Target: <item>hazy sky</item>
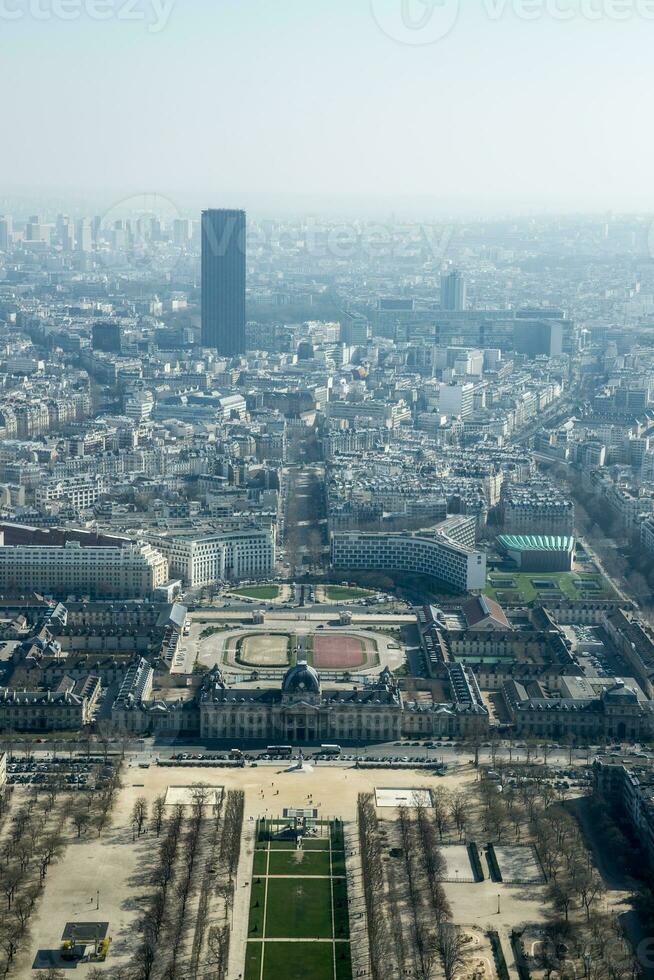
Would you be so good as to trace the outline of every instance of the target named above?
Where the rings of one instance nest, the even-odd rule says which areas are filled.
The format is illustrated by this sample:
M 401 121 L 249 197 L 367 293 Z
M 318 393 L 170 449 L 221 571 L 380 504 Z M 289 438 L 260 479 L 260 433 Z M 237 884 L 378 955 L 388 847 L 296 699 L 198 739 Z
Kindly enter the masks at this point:
M 50 187 L 162 192 L 217 203 L 248 202 L 249 195 L 391 201 L 420 197 L 458 208 L 654 209 L 651 95 L 654 85 L 654 1 L 645 0 L 461 0 L 456 24 L 457 0 L 189 0 L 158 0 L 68 0 L 0 0 L 0 119 L 3 134 L 0 173 L 1 189 Z

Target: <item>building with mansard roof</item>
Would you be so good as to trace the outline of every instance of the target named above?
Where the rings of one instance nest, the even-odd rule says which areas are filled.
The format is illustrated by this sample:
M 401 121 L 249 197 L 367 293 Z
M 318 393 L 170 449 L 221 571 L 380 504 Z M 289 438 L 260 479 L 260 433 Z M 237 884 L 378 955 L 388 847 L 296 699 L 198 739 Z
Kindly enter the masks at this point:
M 489 716 L 473 674 L 463 665 L 449 664 L 445 678 L 436 686 L 427 683 L 421 691 L 402 692 L 395 676 L 387 667 L 374 679 L 324 684 L 316 670 L 304 660 L 287 669 L 280 686 L 257 679 L 229 687 L 217 665 L 208 673 L 194 696 L 159 698 L 152 691 L 152 668 L 142 661 L 135 664 L 124 681 L 112 711 L 113 724 L 126 731 L 158 731 L 194 733 L 203 738 L 232 741 L 249 740 L 286 744 L 390 741 L 405 735 L 463 735 L 487 732 Z

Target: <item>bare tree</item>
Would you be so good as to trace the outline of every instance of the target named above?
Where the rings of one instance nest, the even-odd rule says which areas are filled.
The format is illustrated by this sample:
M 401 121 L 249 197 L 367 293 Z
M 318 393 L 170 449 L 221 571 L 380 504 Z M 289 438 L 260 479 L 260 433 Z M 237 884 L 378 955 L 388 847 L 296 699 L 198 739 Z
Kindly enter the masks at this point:
M 440 787 L 432 791 L 432 813 L 438 829 L 440 840 L 442 841 L 447 830 L 448 826 L 448 818 L 450 811 L 450 802 L 449 793 L 444 789 Z
M 556 910 L 563 913 L 565 917 L 565 921 L 569 922 L 569 911 L 573 901 L 574 893 L 574 889 L 568 879 L 564 878 L 552 883 L 549 888 L 549 897 Z
M 165 811 L 165 795 L 161 795 L 156 797 L 153 803 L 152 814 L 152 824 L 157 837 L 159 837 L 161 833 Z
M 462 840 L 465 834 L 466 828 L 468 821 L 468 813 L 470 802 L 467 794 L 461 791 L 456 791 L 450 796 L 449 803 L 449 810 L 460 838 L 458 839 Z
M 393 960 L 388 927 L 382 896 L 384 887 L 383 850 L 378 827 L 378 821 L 372 795 L 363 793 L 358 796 L 358 817 L 359 839 L 367 920 L 371 971 L 373 980 L 386 980 L 389 974 L 389 961 Z
M 85 833 L 91 820 L 90 816 L 87 810 L 80 808 L 76 808 L 71 815 L 71 820 L 77 831 L 77 835 L 78 839 Z
M 436 938 L 437 949 L 441 958 L 445 980 L 454 980 L 456 973 L 466 965 L 467 951 L 465 937 L 456 926 L 448 922 L 442 922 L 438 928 Z
M 132 825 L 136 828 L 137 836 L 141 837 L 147 818 L 148 809 L 145 797 L 138 797 L 134 804 L 131 815 Z

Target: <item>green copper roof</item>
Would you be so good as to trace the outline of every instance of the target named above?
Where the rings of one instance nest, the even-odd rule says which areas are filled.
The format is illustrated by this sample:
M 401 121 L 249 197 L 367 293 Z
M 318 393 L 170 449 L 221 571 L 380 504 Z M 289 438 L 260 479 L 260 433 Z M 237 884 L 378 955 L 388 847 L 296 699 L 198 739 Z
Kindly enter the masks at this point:
M 545 535 L 500 535 L 497 540 L 500 545 L 507 550 L 516 551 L 571 551 L 575 545 L 575 539 L 571 536 Z

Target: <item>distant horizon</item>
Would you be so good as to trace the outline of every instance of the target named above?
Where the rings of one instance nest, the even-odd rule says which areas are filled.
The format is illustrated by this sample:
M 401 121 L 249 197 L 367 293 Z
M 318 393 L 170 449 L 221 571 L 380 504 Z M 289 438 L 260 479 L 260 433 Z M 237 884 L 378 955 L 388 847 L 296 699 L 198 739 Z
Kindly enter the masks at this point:
M 62 208 L 80 216 L 106 213 L 113 210 L 135 213 L 139 210 L 155 210 L 158 202 L 161 214 L 176 209 L 178 216 L 199 220 L 202 211 L 208 209 L 242 209 L 256 219 L 301 220 L 315 217 L 336 220 L 340 217 L 417 222 L 424 221 L 493 221 L 530 219 L 643 220 L 654 219 L 654 204 L 643 208 L 606 206 L 574 207 L 557 202 L 543 203 L 515 202 L 486 206 L 467 198 L 465 203 L 417 195 L 384 196 L 380 195 L 284 193 L 242 191 L 226 191 L 219 193 L 163 189 L 151 191 L 110 188 L 105 189 L 52 187 L 10 187 L 0 186 L 0 212 L 9 211 L 19 221 L 38 205 L 55 215 Z
M 281 4 L 255 0 L 185 3 L 180 0 L 138 0 L 129 17 L 123 0 L 103 0 L 104 13 L 97 15 L 98 0 L 65 0 L 72 13 L 64 17 L 60 0 L 39 0 L 37 14 L 31 0 L 14 0 L 0 9 L 0 25 L 4 43 L 0 83 L 9 96 L 2 107 L 7 149 L 0 162 L 0 197 L 14 190 L 42 186 L 94 198 L 113 188 L 131 194 L 146 190 L 184 199 L 201 195 L 203 206 L 278 206 L 288 200 L 293 207 L 352 213 L 421 209 L 427 215 L 654 210 L 650 168 L 654 141 L 647 113 L 647 93 L 651 90 L 654 11 L 651 0 L 488 0 L 473 5 L 454 0 L 286 0 Z

